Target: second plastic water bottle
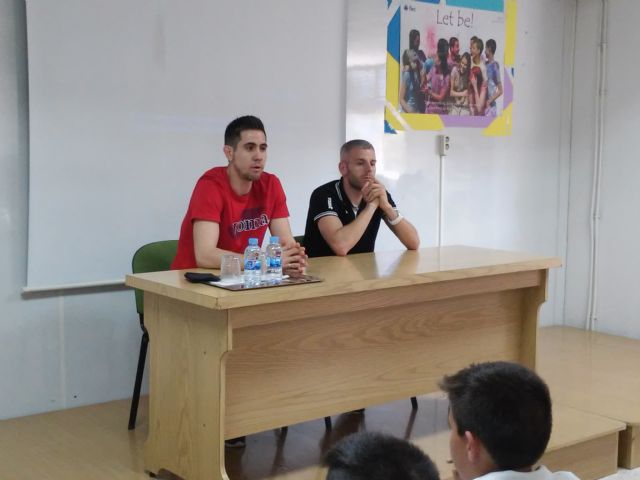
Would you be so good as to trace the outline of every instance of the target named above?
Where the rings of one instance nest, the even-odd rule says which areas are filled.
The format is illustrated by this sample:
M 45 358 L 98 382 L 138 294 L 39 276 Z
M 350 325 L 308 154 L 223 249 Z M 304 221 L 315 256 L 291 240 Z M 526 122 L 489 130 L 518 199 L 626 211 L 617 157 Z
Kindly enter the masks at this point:
M 279 283 L 282 279 L 282 249 L 279 243 L 279 236 L 270 236 L 270 242 L 266 248 L 266 274 L 265 276 L 268 283 Z
M 244 254 L 244 285 L 247 287 L 251 287 L 260 285 L 261 279 L 260 247 L 258 245 L 258 238 L 249 238 L 249 244 L 246 248 Z

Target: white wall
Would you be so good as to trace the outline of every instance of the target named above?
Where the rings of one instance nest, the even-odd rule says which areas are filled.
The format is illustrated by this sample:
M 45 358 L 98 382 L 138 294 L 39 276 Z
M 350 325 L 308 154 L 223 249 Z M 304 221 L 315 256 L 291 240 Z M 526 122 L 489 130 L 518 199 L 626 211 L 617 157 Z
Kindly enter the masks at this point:
M 320 182 L 336 176 L 335 157 L 344 135 L 343 67 L 346 29 L 343 0 L 325 1 L 311 12 L 309 2 L 279 1 L 250 1 L 240 7 L 234 2 L 190 1 L 188 9 L 184 2 L 155 0 L 122 0 L 30 0 L 27 4 L 30 149 L 28 287 L 33 288 L 98 281 L 118 281 L 130 267 L 131 252 L 144 243 L 164 238 L 175 238 L 196 178 L 213 165 L 227 165 L 221 150 L 224 129 L 231 118 L 249 112 L 260 116 L 267 128 L 269 147 L 268 170 L 278 174 L 289 197 L 295 231 L 302 232 L 309 194 Z M 58 244 L 57 255 L 50 255 L 50 244 Z
M 572 1 L 542 0 L 518 2 L 517 34 L 512 135 L 505 137 L 484 137 L 481 129 L 463 128 L 447 128 L 442 132 L 407 131 L 392 135 L 382 133 L 385 86 L 379 79 L 385 78 L 386 40 L 375 33 L 385 27 L 398 6 L 395 2 L 388 12 L 384 3 L 374 7 L 369 0 L 352 0 L 348 6 L 353 14 L 349 40 L 349 63 L 347 81 L 347 137 L 362 136 L 382 146 L 383 158 L 378 155 L 380 169 L 395 172 L 395 178 L 388 178 L 386 184 L 404 214 L 418 226 L 423 247 L 437 245 L 439 164 L 436 146 L 436 133 L 446 133 L 450 138 L 451 149 L 444 161 L 442 225 L 442 245 L 460 244 L 515 250 L 565 257 L 568 187 L 570 105 L 575 5 Z M 547 301 L 541 311 L 540 322 L 544 325 L 562 322 L 564 279 L 564 270 L 551 270 Z M 383 227 L 377 246 L 399 245 Z M 498 45 L 498 59 L 502 56 L 504 45 Z
M 640 75 L 640 63 L 631 53 L 640 40 L 637 22 L 640 17 L 640 3 L 635 0 L 608 0 L 607 83 L 604 111 L 605 122 L 602 166 L 600 235 L 598 257 L 596 327 L 598 331 L 640 338 L 640 284 L 637 273 L 640 269 L 640 257 L 638 250 L 640 231 L 640 188 L 640 150 L 637 139 L 640 128 L 640 96 L 635 91 L 635 81 Z M 590 236 L 589 225 L 595 139 L 596 63 L 600 28 L 601 0 L 578 0 L 576 45 L 570 191 L 569 233 L 565 314 L 567 325 L 582 326 L 586 325 L 587 309 Z
M 56 317 L 48 312 L 55 311 L 55 302 L 47 301 L 32 304 L 27 309 L 20 296 L 20 290 L 26 279 L 27 163 L 28 155 L 26 49 L 25 17 L 24 4 L 20 0 L 0 0 L 0 113 L 0 246 L 0 354 L 0 416 L 7 417 L 54 407 L 59 397 L 58 390 L 59 377 L 58 373 L 59 357 L 58 333 Z
M 571 78 L 572 25 L 574 0 L 519 0 L 514 136 L 496 140 L 455 133 L 449 174 L 455 182 L 445 186 L 446 204 L 453 205 L 445 225 L 445 243 L 473 243 L 500 248 L 516 248 L 566 256 L 567 264 L 566 293 L 566 322 L 578 325 L 583 324 L 586 299 L 586 253 L 588 249 L 588 219 L 595 75 L 594 63 L 597 34 L 597 0 L 580 1 L 578 7 L 575 96 L 571 110 L 565 81 Z M 25 298 L 19 293 L 26 280 L 28 141 L 25 13 L 23 0 L 0 0 L 0 209 L 0 342 L 0 419 L 130 396 L 140 338 L 131 293 L 127 291 L 97 291 Z M 603 188 L 603 227 L 601 264 L 610 264 L 601 271 L 599 329 L 640 337 L 637 284 L 632 277 L 639 267 L 634 248 L 640 233 L 635 208 L 639 204 L 634 181 L 640 179 L 640 167 L 632 140 L 638 120 L 632 105 L 639 101 L 632 87 L 639 63 L 626 53 L 638 43 L 632 20 L 640 11 L 634 0 L 617 0 L 610 19 L 622 28 L 611 34 L 610 70 L 629 72 L 616 78 L 610 75 Z M 335 34 L 342 43 L 346 26 L 346 0 L 303 4 L 293 0 L 279 0 L 280 9 L 296 3 L 294 21 L 307 22 L 308 35 L 291 48 L 299 60 L 304 58 L 305 45 Z M 336 138 L 318 140 L 312 145 L 286 146 L 290 155 L 296 149 L 326 152 L 327 161 L 335 166 L 335 152 L 344 123 L 344 109 L 336 110 Z M 565 278 L 559 273 L 549 293 L 553 304 L 544 308 L 545 323 L 562 323 Z M 333 63 L 325 74 L 344 105 L 344 50 L 336 49 Z M 291 185 L 286 188 L 297 205 L 292 209 L 294 230 L 302 229 L 307 199 Z M 252 43 L 250 25 L 225 42 Z M 252 18 L 247 5 L 247 21 L 269 23 L 275 28 L 285 28 L 276 17 Z M 330 28 L 313 24 L 317 8 L 331 21 Z M 429 147 L 424 169 L 434 166 L 433 152 Z M 465 188 L 485 190 L 478 196 Z M 491 221 L 482 219 L 487 211 Z M 565 253 L 568 226 L 568 249 Z
M 518 2 L 518 15 L 512 135 L 508 137 L 487 137 L 465 134 L 462 128 L 451 131 L 454 144 L 445 166 L 444 206 L 443 244 L 475 244 L 486 247 L 529 251 L 566 258 L 566 236 L 568 193 L 570 103 L 575 5 L 573 1 L 538 0 Z M 563 324 L 564 269 L 552 269 L 549 278 L 548 297 L 540 312 L 540 325 Z

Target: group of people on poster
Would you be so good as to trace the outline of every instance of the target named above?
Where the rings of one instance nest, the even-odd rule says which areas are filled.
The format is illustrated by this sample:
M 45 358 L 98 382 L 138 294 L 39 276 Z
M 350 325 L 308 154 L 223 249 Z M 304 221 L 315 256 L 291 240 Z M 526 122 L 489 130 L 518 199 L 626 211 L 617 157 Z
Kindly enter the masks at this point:
M 435 54 L 428 56 L 420 48 L 420 32 L 414 29 L 409 32 L 409 48 L 403 51 L 399 96 L 401 111 L 408 113 L 420 113 L 465 116 L 498 116 L 496 101 L 503 93 L 499 64 L 495 59 L 497 45 L 495 39 L 490 39 L 485 42 L 474 35 L 470 40 L 469 51 L 460 54 L 460 43 L 457 37 L 452 37 L 448 40 L 442 37 L 438 40 Z

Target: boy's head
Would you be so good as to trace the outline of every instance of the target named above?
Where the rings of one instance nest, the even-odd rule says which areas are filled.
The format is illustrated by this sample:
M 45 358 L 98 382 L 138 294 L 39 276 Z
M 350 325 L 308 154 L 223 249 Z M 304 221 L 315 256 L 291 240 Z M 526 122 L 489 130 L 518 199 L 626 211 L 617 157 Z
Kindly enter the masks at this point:
M 470 366 L 453 375 L 444 377 L 439 386 L 449 395 L 450 408 L 449 419 L 451 427 L 450 448 L 453 462 L 462 480 L 470 479 L 494 471 L 529 469 L 543 456 L 550 436 L 552 423 L 551 401 L 548 387 L 536 373 L 519 364 L 507 362 L 489 362 Z
M 459 49 L 460 51 L 459 41 L 457 37 L 451 37 L 449 40 L 449 45 L 450 53 L 453 58 L 458 58 L 459 56 Z
M 372 432 L 360 432 L 346 437 L 337 443 L 327 454 L 324 461 L 329 468 L 326 480 L 439 480 L 438 470 L 428 456 L 419 449 L 407 441 L 390 436 Z
M 410 31 L 409 38 L 409 48 L 415 50 L 419 50 L 420 44 L 420 34 L 418 30 L 414 29 Z
M 493 57 L 495 54 L 497 46 L 495 41 L 494 39 L 490 39 L 486 41 L 485 50 L 485 55 Z
M 483 41 L 479 38 L 475 36 L 471 38 L 470 43 L 470 52 L 472 57 L 475 58 L 479 57 L 482 53 L 484 49 L 484 45 Z

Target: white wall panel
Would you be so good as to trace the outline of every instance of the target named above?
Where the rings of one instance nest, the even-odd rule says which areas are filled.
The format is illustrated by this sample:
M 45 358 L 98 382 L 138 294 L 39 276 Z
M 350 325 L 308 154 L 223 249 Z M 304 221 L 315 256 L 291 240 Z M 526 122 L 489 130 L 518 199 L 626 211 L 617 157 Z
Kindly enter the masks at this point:
M 632 86 L 634 79 L 640 78 L 640 63 L 629 56 L 632 46 L 640 44 L 640 32 L 636 26 L 640 16 L 640 3 L 632 0 L 608 0 L 608 11 L 606 81 L 606 92 L 604 112 L 604 137 L 602 165 L 601 196 L 598 259 L 596 329 L 600 331 L 640 338 L 640 280 L 637 275 L 640 270 L 639 240 L 640 236 L 640 149 L 637 138 L 640 127 L 640 95 L 636 95 Z M 579 47 L 588 51 L 590 46 L 599 39 L 598 35 L 587 38 Z M 599 13 L 600 2 L 594 2 L 593 9 L 597 8 Z M 585 95 L 585 99 L 596 97 Z M 576 93 L 579 87 L 576 80 Z
M 309 193 L 334 170 L 333 158 L 344 136 L 344 0 L 308 3 L 290 0 L 282 1 L 214 2 L 202 0 L 189 2 L 143 0 L 133 3 L 127 0 L 66 0 L 62 1 L 34 0 L 27 2 L 29 49 L 30 136 L 30 173 L 28 287 L 32 288 L 122 279 L 129 268 L 131 254 L 139 245 L 159 239 L 176 238 L 195 180 L 209 167 L 228 164 L 222 152 L 224 127 L 236 116 L 256 113 L 265 123 L 271 150 L 267 170 L 280 176 L 291 202 L 296 231 L 302 232 Z M 50 255 L 53 244 L 57 255 Z
M 45 299 L 28 303 L 23 300 L 20 293 L 26 279 L 26 264 L 28 169 L 27 88 L 26 41 L 24 2 L 0 0 L 0 106 L 0 205 L 0 305 L 0 418 L 12 417 L 34 412 L 60 408 L 60 354 L 57 317 L 58 305 L 56 299 Z
M 565 323 L 572 326 L 583 327 L 587 326 L 587 302 L 588 294 L 590 234 L 589 223 L 593 173 L 593 163 L 595 144 L 595 119 L 597 71 L 597 56 L 600 10 L 601 0 L 579 0 L 577 7 L 577 13 L 574 68 L 571 155 L 570 201 L 568 237 L 567 276 L 565 295 Z
M 63 297 L 64 305 L 64 354 L 63 361 L 66 371 L 65 394 L 67 407 L 101 402 L 106 398 L 125 398 L 132 395 L 141 335 L 142 334 L 135 311 L 133 291 L 122 291 L 120 292 L 71 295 Z
M 640 4 L 632 0 L 608 0 L 606 94 L 604 102 L 604 133 L 600 197 L 601 201 L 599 231 L 595 329 L 599 331 L 640 338 L 640 283 L 637 278 L 640 261 L 638 251 L 640 194 L 637 186 L 640 181 L 640 164 L 637 160 L 640 153 L 636 139 L 640 121 L 637 113 L 640 101 L 630 86 L 640 73 L 640 64 L 629 56 L 629 49 L 640 41 L 640 37 L 635 24 L 640 15 Z M 581 327 L 587 324 L 591 235 L 589 228 L 594 169 L 593 162 L 595 153 L 597 84 L 596 77 L 597 56 L 599 47 L 602 0 L 579 0 L 578 5 L 575 66 L 569 221 L 569 251 L 566 286 L 565 315 L 567 324 Z
M 566 221 L 567 189 L 560 179 L 566 180 L 568 158 L 561 153 L 567 149 L 570 112 L 562 107 L 568 104 L 571 80 L 564 63 L 571 60 L 571 50 L 566 48 L 567 25 L 572 26 L 575 10 L 572 2 L 544 1 L 518 1 L 513 133 L 507 137 L 485 137 L 481 129 L 449 128 L 441 132 L 407 131 L 392 135 L 383 133 L 384 84 L 386 53 L 386 26 L 397 5 L 387 10 L 387 2 L 360 0 L 349 3 L 349 39 L 347 85 L 347 138 L 363 136 L 379 147 L 378 154 L 383 179 L 394 197 L 399 191 L 409 203 L 397 202 L 407 217 L 416 224 L 424 247 L 437 245 L 439 164 L 436 146 L 436 134 L 445 133 L 451 138 L 451 148 L 443 163 L 442 244 L 463 244 L 538 252 L 542 254 L 565 256 L 565 242 Z M 558 271 L 552 273 L 548 301 L 543 313 L 543 324 L 558 322 L 556 301 L 562 302 L 562 284 L 556 288 Z M 398 248 L 399 242 L 386 230 L 379 244 L 380 249 Z

